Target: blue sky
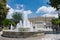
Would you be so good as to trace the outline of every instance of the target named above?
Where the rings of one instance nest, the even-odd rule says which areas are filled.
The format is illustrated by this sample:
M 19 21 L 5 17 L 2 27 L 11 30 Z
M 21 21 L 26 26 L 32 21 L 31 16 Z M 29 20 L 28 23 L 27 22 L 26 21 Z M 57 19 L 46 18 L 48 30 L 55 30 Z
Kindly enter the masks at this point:
M 16 4 L 23 4 L 24 5 L 24 9 L 27 10 L 28 9 L 33 11 L 34 13 L 39 7 L 43 6 L 47 6 L 47 4 L 48 0 L 9 0 L 7 1 L 8 5 L 9 5 L 13 8 L 16 9 Z
M 7 4 L 12 8 L 16 10 L 17 9 L 17 5 L 16 7 L 17 3 L 19 5 L 23 4 L 21 5 L 25 5 L 23 6 L 24 10 L 31 10 L 32 12 L 33 13 L 29 15 L 29 17 L 40 16 L 46 13 L 42 12 L 41 11 L 38 15 L 36 12 L 38 9 L 39 8 L 43 6 L 47 6 L 45 7 L 49 6 L 48 7 L 50 6 L 46 3 L 50 1 L 48 0 L 7 0 Z M 19 9 L 21 9 L 20 7 Z M 46 10 L 45 9 L 45 11 L 46 11 Z M 50 15 L 50 14 L 49 13 L 49 15 Z

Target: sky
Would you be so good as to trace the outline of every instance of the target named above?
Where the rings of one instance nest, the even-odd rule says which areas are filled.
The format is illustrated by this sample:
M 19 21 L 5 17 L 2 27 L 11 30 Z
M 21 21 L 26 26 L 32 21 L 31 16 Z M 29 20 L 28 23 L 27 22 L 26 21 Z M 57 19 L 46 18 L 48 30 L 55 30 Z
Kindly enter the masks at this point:
M 56 17 L 56 19 L 58 14 L 56 14 L 56 8 L 52 7 L 46 3 L 50 1 L 48 0 L 7 0 L 7 7 L 11 8 L 10 9 L 7 15 L 7 18 L 13 18 L 10 16 L 14 13 L 12 12 L 16 12 L 27 13 L 29 14 L 28 17 L 31 17 L 42 16 L 45 17 L 43 16 L 50 17 Z

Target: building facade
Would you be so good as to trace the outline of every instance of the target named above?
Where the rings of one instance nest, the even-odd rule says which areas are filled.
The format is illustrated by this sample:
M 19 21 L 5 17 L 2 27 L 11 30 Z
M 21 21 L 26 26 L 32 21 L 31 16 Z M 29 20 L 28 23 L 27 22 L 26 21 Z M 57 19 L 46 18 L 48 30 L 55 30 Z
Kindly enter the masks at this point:
M 51 20 L 55 18 L 53 17 L 42 17 L 38 16 L 40 17 L 30 18 L 29 19 L 31 23 L 32 21 L 33 26 L 37 28 L 39 30 L 43 28 L 51 27 L 52 25 Z

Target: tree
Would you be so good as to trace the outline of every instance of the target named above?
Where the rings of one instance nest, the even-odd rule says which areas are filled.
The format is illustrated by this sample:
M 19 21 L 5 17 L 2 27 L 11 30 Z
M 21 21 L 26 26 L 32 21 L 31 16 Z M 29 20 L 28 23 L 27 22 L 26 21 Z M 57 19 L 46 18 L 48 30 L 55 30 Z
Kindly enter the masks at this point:
M 55 25 L 59 25 L 60 23 L 60 19 L 52 19 L 52 23 Z
M 60 25 L 59 23 L 60 23 L 60 0 L 50 0 L 48 4 L 55 8 L 56 8 L 56 9 L 58 12 L 59 19 L 58 17 L 59 20 L 55 20 L 53 23 L 55 22 L 55 26 L 57 24 L 59 24 L 59 27 Z
M 60 0 L 50 0 L 48 4 L 57 9 L 57 12 L 60 8 Z M 59 20 L 60 18 L 60 12 L 58 16 L 59 16 Z
M 12 20 L 8 19 L 4 19 L 6 20 L 2 21 L 3 26 L 6 27 L 8 27 L 6 26 L 13 24 L 11 25 L 15 25 L 15 24 Z
M 56 29 L 56 32 L 59 27 L 60 21 L 60 19 L 53 19 L 51 20 L 53 27 L 52 26 L 53 30 Z
M 7 0 L 0 0 L 0 24 L 1 26 L 1 22 L 6 18 L 7 13 L 9 9 L 9 8 L 6 7 Z
M 21 19 L 22 21 L 22 14 L 21 14 L 17 12 L 15 12 L 14 14 L 13 12 L 12 18 L 15 23 L 18 23 Z
M 58 11 L 60 8 L 60 0 L 50 0 L 49 6 L 50 4 L 53 8 L 54 6 Z

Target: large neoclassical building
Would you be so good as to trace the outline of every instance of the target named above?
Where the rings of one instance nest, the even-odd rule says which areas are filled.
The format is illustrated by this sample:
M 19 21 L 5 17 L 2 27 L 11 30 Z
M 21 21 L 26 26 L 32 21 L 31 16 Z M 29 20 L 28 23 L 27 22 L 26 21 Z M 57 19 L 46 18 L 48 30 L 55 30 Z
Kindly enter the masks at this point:
M 41 28 L 51 27 L 52 25 L 51 20 L 55 18 L 53 17 L 44 17 L 38 16 L 40 17 L 29 18 L 30 22 L 32 22 L 33 26 L 37 27 L 38 30 Z

